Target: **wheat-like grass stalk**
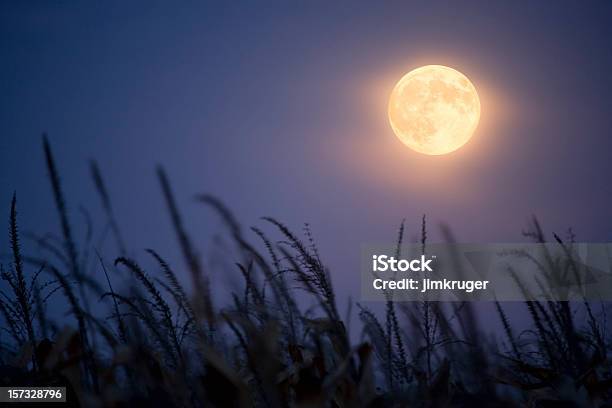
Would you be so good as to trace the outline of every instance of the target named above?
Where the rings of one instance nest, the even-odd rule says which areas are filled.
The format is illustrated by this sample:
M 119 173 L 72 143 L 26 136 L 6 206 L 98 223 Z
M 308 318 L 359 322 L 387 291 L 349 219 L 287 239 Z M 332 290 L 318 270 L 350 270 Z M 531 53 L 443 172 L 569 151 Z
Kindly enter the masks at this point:
M 214 326 L 214 312 L 209 283 L 207 278 L 204 274 L 200 261 L 194 249 L 190 239 L 184 227 L 182 218 L 180 214 L 166 174 L 162 167 L 158 165 L 157 174 L 171 219 L 184 259 L 191 274 L 192 280 L 195 290 L 198 295 L 198 301 L 201 301 L 203 311 L 211 328 Z
M 23 262 L 21 256 L 18 228 L 17 224 L 16 193 L 14 193 L 12 198 L 10 218 L 10 241 L 13 257 L 13 273 L 10 282 L 14 292 L 19 308 L 19 313 L 25 326 L 28 339 L 33 350 L 36 350 L 36 341 L 33 324 L 32 313 L 32 301 L 23 270 Z M 36 359 L 32 358 L 34 369 L 36 369 Z
M 126 258 L 120 257 L 115 260 L 115 266 L 121 264 L 127 267 L 136 277 L 144 287 L 154 301 L 156 308 L 160 313 L 161 320 L 167 331 L 173 343 L 174 350 L 179 360 L 183 359 L 180 345 L 178 341 L 178 336 L 172 318 L 172 313 L 169 306 L 158 290 L 153 282 L 134 260 Z
M 99 196 L 104 210 L 106 214 L 112 232 L 116 241 L 120 256 L 126 256 L 127 253 L 122 234 L 119 227 L 119 224 L 116 219 L 110 197 L 98 165 L 96 161 L 92 160 L 90 163 L 90 173 Z
M 79 336 L 83 355 L 84 368 L 86 375 L 90 380 L 94 392 L 99 392 L 99 384 L 98 375 L 94 353 L 90 346 L 86 322 L 85 313 L 81 307 L 77 297 L 74 292 L 70 284 L 64 275 L 54 267 L 50 265 L 49 270 L 58 282 L 63 290 L 64 295 L 70 304 L 72 313 L 77 320 L 79 332 Z
M 49 178 L 51 183 L 53 194 L 60 221 L 63 237 L 63 244 L 65 249 L 72 273 L 76 277 L 80 276 L 78 258 L 76 246 L 73 237 L 72 231 L 69 220 L 64 195 L 61 186 L 60 179 L 55 162 L 48 139 L 46 134 L 43 134 L 43 145 Z

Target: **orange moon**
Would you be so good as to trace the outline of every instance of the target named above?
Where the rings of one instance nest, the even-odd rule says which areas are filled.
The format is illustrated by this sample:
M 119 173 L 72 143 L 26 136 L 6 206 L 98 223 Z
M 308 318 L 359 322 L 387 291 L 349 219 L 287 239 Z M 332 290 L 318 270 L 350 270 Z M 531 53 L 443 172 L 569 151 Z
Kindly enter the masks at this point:
M 429 155 L 442 155 L 450 153 L 465 145 L 472 137 L 480 119 L 481 105 L 476 89 L 470 80 L 460 72 L 452 68 L 440 65 L 428 65 L 410 71 L 399 80 L 391 94 L 388 107 L 388 115 L 391 127 L 398 138 L 406 145 L 417 152 Z

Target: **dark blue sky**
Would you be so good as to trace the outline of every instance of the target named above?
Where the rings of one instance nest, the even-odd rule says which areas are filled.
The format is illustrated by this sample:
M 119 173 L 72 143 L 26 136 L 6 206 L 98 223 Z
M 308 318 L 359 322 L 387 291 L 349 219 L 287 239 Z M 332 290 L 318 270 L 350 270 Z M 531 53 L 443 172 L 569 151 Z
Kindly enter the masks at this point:
M 0 200 L 8 217 L 11 192 L 17 189 L 22 230 L 59 231 L 41 148 L 40 132 L 47 130 L 61 171 L 75 229 L 84 234 L 78 205 L 91 209 L 98 233 L 103 219 L 87 167 L 88 158 L 99 160 L 129 245 L 135 250 L 152 246 L 178 263 L 178 251 L 154 173 L 158 162 L 166 167 L 189 227 L 203 254 L 210 251 L 213 234 L 222 231 L 216 216 L 192 200 L 194 193 L 209 192 L 223 199 L 245 225 L 260 224 L 259 216 L 273 215 L 295 229 L 309 221 L 340 292 L 358 298 L 358 268 L 361 243 L 393 241 L 401 219 L 407 217 L 409 236 L 417 235 L 421 214 L 427 213 L 433 231 L 440 222 L 449 222 L 461 242 L 518 242 L 529 215 L 538 214 L 546 228 L 561 232 L 572 225 L 581 241 L 611 240 L 612 108 L 612 8 L 610 2 L 307 2 L 183 3 L 117 2 L 77 5 L 72 2 L 12 2 L 0 4 Z M 450 65 L 467 75 L 479 90 L 482 106 L 482 122 L 470 144 L 448 156 L 430 157 L 411 152 L 392 134 L 386 119 L 386 100 L 395 82 L 408 70 L 427 64 Z

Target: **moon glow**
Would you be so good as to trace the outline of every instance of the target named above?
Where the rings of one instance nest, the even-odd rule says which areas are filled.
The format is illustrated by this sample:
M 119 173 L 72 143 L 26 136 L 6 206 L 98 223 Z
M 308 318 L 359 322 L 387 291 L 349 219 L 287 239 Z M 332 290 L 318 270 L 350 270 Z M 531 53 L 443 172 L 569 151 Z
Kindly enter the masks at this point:
M 411 71 L 402 77 L 391 93 L 388 109 L 388 115 L 391 126 L 395 134 L 405 145 L 418 152 L 430 155 L 442 155 L 455 151 L 469 141 L 478 125 L 480 114 L 480 101 L 475 87 L 466 76 L 454 69 L 439 65 L 427 65 Z

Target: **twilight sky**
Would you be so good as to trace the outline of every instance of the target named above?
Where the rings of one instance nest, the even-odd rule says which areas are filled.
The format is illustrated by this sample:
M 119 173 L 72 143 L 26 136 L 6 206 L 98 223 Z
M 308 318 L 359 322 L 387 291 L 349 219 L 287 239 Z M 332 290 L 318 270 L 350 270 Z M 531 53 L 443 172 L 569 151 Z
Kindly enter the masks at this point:
M 462 242 L 516 242 L 530 214 L 537 214 L 547 229 L 562 232 L 571 225 L 582 242 L 611 240 L 612 109 L 612 4 L 608 2 L 369 2 L 268 2 L 259 4 L 197 3 L 189 5 L 112 2 L 81 6 L 70 3 L 13 1 L 0 4 L 0 202 L 8 220 L 11 193 L 17 189 L 22 231 L 60 232 L 43 161 L 40 133 L 47 130 L 59 165 L 76 231 L 85 234 L 77 206 L 84 205 L 93 213 L 98 233 L 102 229 L 99 203 L 86 166 L 91 157 L 99 161 L 127 240 L 133 250 L 153 247 L 179 265 L 178 250 L 155 176 L 155 164 L 165 165 L 191 233 L 203 254 L 209 253 L 215 234 L 223 231 L 216 215 L 193 201 L 193 194 L 207 192 L 222 198 L 245 225 L 262 225 L 259 216 L 272 215 L 295 229 L 309 221 L 340 293 L 358 298 L 359 253 L 362 243 L 393 241 L 401 219 L 406 217 L 409 237 L 417 234 L 421 214 L 427 213 L 434 240 L 438 223 L 448 222 Z M 449 156 L 422 156 L 406 148 L 393 134 L 386 119 L 387 99 L 396 81 L 407 71 L 425 64 L 451 65 L 469 77 L 479 91 L 482 107 L 481 124 L 470 143 Z M 7 237 L 1 235 L 0 244 L 7 249 Z

